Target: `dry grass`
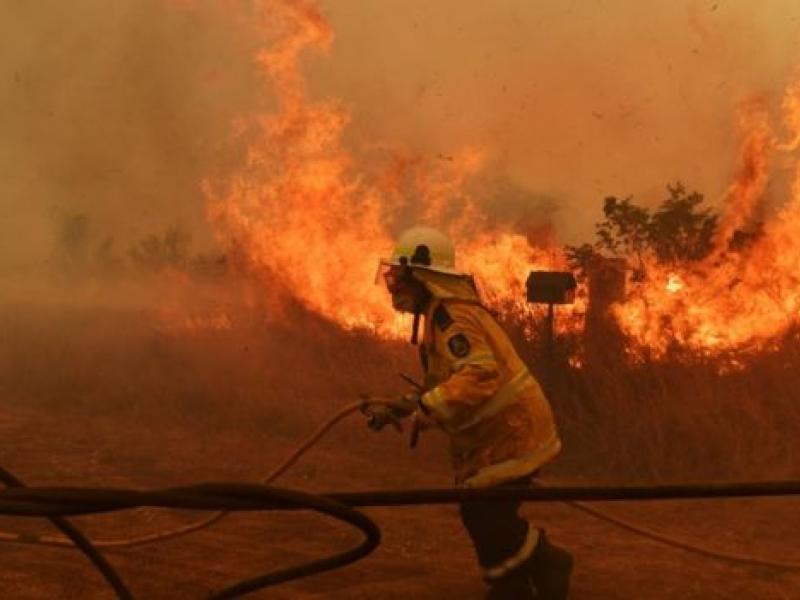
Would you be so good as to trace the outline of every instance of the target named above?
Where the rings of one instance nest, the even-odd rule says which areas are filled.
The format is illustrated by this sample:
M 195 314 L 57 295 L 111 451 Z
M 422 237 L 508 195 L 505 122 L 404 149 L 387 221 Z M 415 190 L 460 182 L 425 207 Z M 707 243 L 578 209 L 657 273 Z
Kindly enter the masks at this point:
M 577 369 L 569 367 L 562 353 L 549 370 L 542 361 L 535 370 L 549 385 L 549 394 L 560 418 L 568 452 L 565 457 L 567 472 L 593 480 L 672 481 L 792 478 L 800 476 L 800 443 L 796 435 L 800 427 L 800 375 L 800 344 L 794 334 L 778 342 L 771 350 L 755 355 L 706 358 L 675 352 L 663 359 L 632 365 L 609 345 L 605 353 Z
M 396 393 L 406 389 L 397 372 L 419 373 L 414 349 L 404 342 L 379 342 L 366 333 L 348 333 L 295 307 L 276 312 L 256 302 L 242 303 L 237 295 L 200 294 L 190 285 L 178 305 L 183 311 L 227 315 L 224 328 L 185 322 L 169 324 L 157 303 L 143 307 L 134 303 L 8 304 L 0 316 L 0 378 L 6 403 L 60 412 L 68 419 L 100 414 L 192 423 L 198 427 L 226 427 L 290 437 L 303 433 L 337 407 L 363 393 Z M 566 441 L 565 451 L 552 472 L 569 479 L 629 481 L 723 479 L 765 479 L 800 475 L 798 458 L 800 346 L 797 336 L 789 336 L 769 352 L 750 359 L 746 367 L 720 374 L 720 362 L 675 355 L 664 361 L 632 367 L 610 353 L 606 360 L 574 370 L 563 359 L 569 343 L 562 339 L 551 367 L 538 344 L 518 341 L 518 346 L 548 390 Z
M 221 330 L 164 330 L 155 313 L 127 310 L 68 309 L 31 311 L 21 314 L 6 310 L 0 318 L 4 341 L 0 350 L 0 377 L 7 401 L 52 410 L 80 410 L 89 413 L 146 413 L 158 417 L 212 422 L 229 421 L 248 425 L 292 419 L 296 412 L 306 423 L 310 415 L 317 417 L 339 404 L 356 398 L 359 392 L 396 391 L 401 387 L 395 372 L 408 367 L 414 357 L 394 346 L 376 343 L 365 335 L 344 333 L 329 324 L 306 315 L 279 326 L 243 312 L 231 319 L 231 327 Z

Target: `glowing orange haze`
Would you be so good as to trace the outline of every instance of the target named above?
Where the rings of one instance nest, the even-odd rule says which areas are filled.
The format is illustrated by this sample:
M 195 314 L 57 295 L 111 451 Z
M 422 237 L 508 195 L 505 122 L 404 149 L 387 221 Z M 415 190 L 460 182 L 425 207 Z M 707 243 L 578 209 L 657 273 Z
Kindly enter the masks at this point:
M 447 231 L 457 244 L 461 269 L 475 273 L 488 303 L 515 316 L 530 317 L 532 309 L 525 301 L 524 282 L 531 269 L 565 268 L 566 261 L 560 249 L 534 247 L 526 237 L 490 222 L 466 191 L 465 183 L 482 169 L 486 157 L 483 149 L 466 148 L 452 157 L 431 159 L 409 156 L 372 140 L 373 155 L 359 159 L 342 142 L 349 120 L 348 111 L 335 100 L 310 98 L 298 60 L 309 49 L 326 51 L 334 36 L 328 23 L 311 0 L 261 0 L 258 11 L 268 48 L 257 57 L 278 107 L 270 114 L 257 116 L 247 123 L 256 131 L 246 161 L 228 183 L 225 197 L 211 197 L 209 213 L 222 244 L 273 288 L 289 289 L 309 308 L 349 328 L 367 328 L 386 338 L 407 334 L 407 324 L 392 311 L 385 289 L 372 285 L 378 258 L 389 253 L 398 224 L 427 223 Z M 661 354 L 673 340 L 699 351 L 712 352 L 761 344 L 783 332 L 797 320 L 800 290 L 800 169 L 796 174 L 791 196 L 778 215 L 765 226 L 765 235 L 744 252 L 726 251 L 734 232 L 749 222 L 763 202 L 772 156 L 794 152 L 800 142 L 800 83 L 793 83 L 785 93 L 785 123 L 791 134 L 788 143 L 776 145 L 765 105 L 755 101 L 742 108 L 739 121 L 744 140 L 738 175 L 727 193 L 714 252 L 704 263 L 666 268 L 645 257 L 649 283 L 629 285 L 629 299 L 615 310 L 621 326 L 637 345 Z M 568 325 L 578 328 L 584 307 L 578 304 Z

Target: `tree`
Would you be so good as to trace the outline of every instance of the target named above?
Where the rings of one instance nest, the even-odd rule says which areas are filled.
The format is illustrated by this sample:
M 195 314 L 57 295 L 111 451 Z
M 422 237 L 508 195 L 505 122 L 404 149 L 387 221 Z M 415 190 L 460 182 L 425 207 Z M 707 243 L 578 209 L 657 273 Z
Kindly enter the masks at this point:
M 54 251 L 55 258 L 61 267 L 74 270 L 84 267 L 88 257 L 91 240 L 91 230 L 89 217 L 81 213 L 62 213 L 58 225 L 56 244 Z
M 703 195 L 697 192 L 687 193 L 685 186 L 679 181 L 673 186 L 667 185 L 668 197 L 651 217 L 649 225 L 649 244 L 661 263 L 699 260 L 708 255 L 712 248 L 712 239 L 717 226 L 717 216 L 708 208 L 700 209 L 704 199 Z
M 590 263 L 596 252 L 594 246 L 588 243 L 585 243 L 578 246 L 573 246 L 567 245 L 564 249 L 566 260 L 571 270 L 577 272 L 577 276 L 581 277 L 585 276 L 589 267 Z
M 711 209 L 703 207 L 704 196 L 697 192 L 688 192 L 684 184 L 679 181 L 666 187 L 668 195 L 652 214 L 647 208 L 636 205 L 630 196 L 621 200 L 613 196 L 605 198 L 603 209 L 605 219 L 596 225 L 597 242 L 593 246 L 599 250 L 606 250 L 616 255 L 635 257 L 643 270 L 645 255 L 651 255 L 662 264 L 700 260 L 710 253 L 718 219 Z M 587 251 L 584 247 L 581 254 L 585 257 Z
M 182 269 L 188 264 L 188 253 L 191 237 L 179 225 L 166 229 L 163 235 L 151 234 L 131 247 L 129 251 L 129 257 L 135 266 L 149 270 L 158 270 L 166 268 Z
M 596 245 L 599 249 L 606 249 L 614 254 L 635 257 L 638 261 L 637 277 L 644 274 L 644 254 L 648 247 L 650 240 L 650 215 L 648 210 L 633 204 L 631 196 L 620 201 L 617 197 L 612 196 L 605 198 L 603 210 L 606 219 L 596 225 L 596 234 L 599 239 Z
M 603 211 L 606 219 L 596 225 L 596 233 L 599 240 L 598 247 L 607 249 L 615 254 L 640 254 L 648 245 L 650 216 L 647 209 L 634 205 L 631 197 L 620 200 L 613 196 L 605 197 Z

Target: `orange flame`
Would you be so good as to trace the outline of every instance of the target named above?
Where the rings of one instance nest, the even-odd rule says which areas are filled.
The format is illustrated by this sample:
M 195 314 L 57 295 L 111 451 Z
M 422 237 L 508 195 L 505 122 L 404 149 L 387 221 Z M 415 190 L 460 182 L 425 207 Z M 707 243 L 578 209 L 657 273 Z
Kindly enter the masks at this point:
M 785 333 L 800 320 L 800 238 L 800 170 L 796 171 L 789 198 L 772 219 L 764 225 L 763 232 L 743 248 L 731 247 L 735 232 L 746 227 L 765 206 L 772 156 L 777 151 L 786 153 L 795 150 L 800 133 L 800 84 L 792 82 L 784 99 L 785 122 L 792 136 L 790 144 L 776 145 L 765 103 L 761 101 L 748 102 L 741 111 L 739 123 L 744 135 L 740 165 L 734 182 L 727 191 L 712 254 L 701 263 L 665 267 L 649 260 L 647 282 L 633 286 L 627 301 L 617 307 L 616 313 L 623 330 L 639 348 L 649 348 L 651 354 L 662 355 L 673 343 L 707 355 L 731 350 L 752 351 L 763 349 L 766 344 Z
M 405 335 L 407 323 L 393 312 L 384 288 L 371 285 L 379 257 L 388 255 L 396 231 L 417 221 L 448 231 L 459 249 L 460 268 L 476 275 L 488 304 L 524 322 L 539 313 L 525 301 L 525 280 L 532 269 L 566 269 L 566 259 L 556 245 L 541 247 L 511 228 L 492 223 L 469 194 L 469 183 L 489 159 L 485 148 L 463 148 L 444 161 L 409 155 L 384 144 L 370 143 L 371 155 L 351 151 L 343 141 L 350 115 L 340 101 L 310 97 L 299 61 L 307 51 L 325 52 L 333 42 L 333 30 L 312 0 L 256 0 L 256 14 L 268 48 L 256 56 L 265 73 L 265 97 L 274 98 L 275 111 L 246 120 L 242 132 L 252 136 L 247 159 L 227 183 L 225 194 L 214 193 L 209 184 L 209 215 L 228 254 L 260 277 L 266 290 L 286 290 L 308 308 L 348 328 L 366 328 L 385 338 Z M 646 282 L 632 282 L 626 301 L 616 306 L 615 315 L 633 347 L 657 356 L 676 344 L 704 354 L 743 349 L 759 349 L 797 323 L 800 299 L 800 170 L 791 155 L 800 145 L 800 75 L 783 96 L 783 113 L 788 141 L 777 144 L 766 102 L 760 98 L 744 104 L 737 120 L 744 139 L 736 177 L 726 192 L 711 255 L 699 263 L 664 266 L 645 256 Z M 736 233 L 766 214 L 769 178 L 776 154 L 790 159 L 795 172 L 790 198 L 747 246 L 735 248 Z M 561 328 L 580 328 L 585 299 L 581 299 Z
M 437 226 L 448 232 L 460 248 L 460 268 L 475 273 L 491 303 L 525 314 L 531 309 L 525 304 L 524 283 L 530 270 L 562 263 L 563 259 L 532 247 L 523 235 L 486 226 L 486 219 L 464 187 L 486 162 L 486 154 L 481 148 L 464 148 L 445 161 L 404 156 L 401 152 L 389 152 L 389 159 L 371 157 L 360 160 L 342 142 L 349 119 L 348 111 L 336 100 L 317 100 L 310 98 L 298 60 L 307 50 L 326 51 L 334 37 L 330 27 L 313 1 L 265 0 L 258 3 L 264 35 L 277 38 L 257 58 L 269 81 L 265 93 L 275 94 L 277 109 L 273 114 L 257 116 L 249 124 L 255 135 L 245 163 L 231 180 L 223 198 L 212 196 L 209 212 L 220 240 L 232 256 L 260 275 L 266 287 L 287 289 L 307 307 L 349 328 L 367 328 L 382 336 L 406 335 L 407 323 L 392 310 L 386 290 L 372 284 L 379 257 L 387 255 L 398 227 L 416 221 Z

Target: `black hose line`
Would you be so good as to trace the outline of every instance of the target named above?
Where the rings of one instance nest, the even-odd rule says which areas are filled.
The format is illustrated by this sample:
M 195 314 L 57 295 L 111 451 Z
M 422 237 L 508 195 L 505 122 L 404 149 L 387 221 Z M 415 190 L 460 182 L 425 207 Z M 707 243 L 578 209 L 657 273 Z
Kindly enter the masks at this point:
M 721 559 L 773 567 L 797 569 L 800 565 L 759 560 L 749 557 L 729 556 L 696 548 L 617 520 L 579 503 L 583 501 L 658 500 L 762 497 L 800 495 L 800 481 L 784 481 L 646 486 L 579 486 L 465 489 L 429 489 L 320 493 L 301 492 L 267 485 L 292 466 L 339 421 L 371 404 L 391 405 L 391 401 L 364 400 L 345 406 L 317 430 L 264 479 L 264 484 L 210 483 L 147 491 L 106 488 L 51 487 L 26 487 L 12 474 L 0 467 L 0 480 L 10 488 L 0 491 L 0 515 L 48 518 L 68 539 L 46 540 L 37 536 L 32 543 L 63 547 L 71 543 L 84 553 L 105 578 L 121 600 L 133 600 L 133 595 L 96 547 L 116 549 L 177 537 L 211 526 L 232 511 L 312 510 L 349 524 L 362 532 L 365 538 L 353 548 L 321 559 L 271 572 L 235 584 L 210 595 L 211 600 L 235 598 L 270 586 L 348 565 L 370 554 L 380 544 L 380 531 L 373 521 L 354 507 L 382 507 L 455 503 L 474 500 L 488 501 L 563 502 L 652 539 Z M 93 543 L 63 517 L 104 513 L 139 507 L 153 507 L 213 511 L 212 515 L 189 525 L 125 540 L 106 540 Z M 26 537 L 0 532 L 2 542 L 28 542 Z
M 244 594 L 291 580 L 346 566 L 368 555 L 380 544 L 381 536 L 380 529 L 369 517 L 345 505 L 325 497 L 287 490 L 278 490 L 264 486 L 253 486 L 234 484 L 221 486 L 221 490 L 227 495 L 257 500 L 267 505 L 273 504 L 276 495 L 280 499 L 282 508 L 299 508 L 310 509 L 347 523 L 362 531 L 365 537 L 359 545 L 349 550 L 328 557 L 263 575 L 238 583 L 212 595 L 211 600 L 220 600 L 239 597 Z
M 0 514 L 31 517 L 46 517 L 58 525 L 92 561 L 112 585 L 120 598 L 133 600 L 133 596 L 124 587 L 113 569 L 63 517 L 69 515 L 96 514 L 145 506 L 196 510 L 229 511 L 285 510 L 293 509 L 313 510 L 351 525 L 363 533 L 365 537 L 357 546 L 331 556 L 271 572 L 235 584 L 212 594 L 210 600 L 221 600 L 239 597 L 266 587 L 348 565 L 370 554 L 380 543 L 381 536 L 379 528 L 369 517 L 334 499 L 298 491 L 255 484 L 204 484 L 151 491 L 144 491 L 98 488 L 33 488 L 17 487 L 0 491 Z
M 71 523 L 62 517 L 56 516 L 46 516 L 48 520 L 68 538 L 74 543 L 75 547 L 83 553 L 108 582 L 120 600 L 134 600 L 134 597 L 122 579 L 98 549 Z M 14 475 L 0 466 L 0 481 L 11 489 L 24 489 L 24 483 Z
M 93 514 L 143 507 L 178 508 L 196 510 L 229 511 L 312 510 L 348 523 L 363 532 L 364 538 L 358 546 L 332 556 L 258 576 L 228 587 L 212 595 L 213 600 L 234 598 L 269 586 L 344 566 L 368 555 L 380 544 L 380 530 L 371 519 L 352 507 L 381 507 L 457 503 L 471 500 L 490 501 L 518 500 L 533 502 L 649 500 L 762 497 L 800 495 L 800 481 L 772 481 L 774 482 L 648 486 L 615 486 L 519 487 L 476 489 L 422 489 L 313 494 L 258 484 L 226 483 L 211 483 L 147 491 L 103 488 L 43 487 L 32 488 L 18 487 L 0 490 L 0 515 L 49 518 L 75 541 L 112 585 L 120 598 L 132 598 L 112 569 L 81 535 L 67 523 L 68 533 L 64 528 L 64 516 Z
M 447 504 L 469 501 L 498 501 L 517 500 L 527 502 L 597 501 L 626 501 L 766 497 L 800 495 L 800 481 L 769 481 L 764 482 L 639 486 L 579 486 L 425 489 L 320 493 L 301 492 L 259 484 L 225 483 L 211 483 L 147 491 L 105 488 L 51 487 L 31 487 L 0 490 L 0 514 L 12 516 L 47 517 L 94 514 L 143 507 L 153 507 L 198 510 L 248 511 L 263 510 L 304 510 L 312 507 L 317 500 L 322 499 L 349 507 L 378 507 Z
M 659 500 L 733 498 L 788 496 L 800 495 L 800 480 L 756 482 L 639 486 L 563 486 L 541 487 L 511 487 L 476 489 L 426 489 L 340 493 L 323 494 L 352 507 L 447 504 L 471 500 L 492 501 L 517 500 L 528 502 L 594 501 L 655 501 Z

